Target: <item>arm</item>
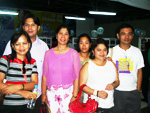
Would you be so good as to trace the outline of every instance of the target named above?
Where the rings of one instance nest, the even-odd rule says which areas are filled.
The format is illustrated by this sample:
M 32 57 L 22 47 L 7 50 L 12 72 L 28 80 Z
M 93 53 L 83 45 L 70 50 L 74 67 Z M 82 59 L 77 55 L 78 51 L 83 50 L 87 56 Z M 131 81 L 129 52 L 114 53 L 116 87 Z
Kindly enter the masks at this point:
M 47 78 L 44 76 L 42 76 L 42 104 L 47 103 L 47 97 L 46 93 L 47 87 L 46 82 Z
M 72 59 L 74 67 L 75 77 L 75 79 L 73 85 L 73 95 L 71 99 L 71 101 L 75 100 L 76 98 L 75 97 L 77 96 L 79 87 L 78 88 L 79 84 L 78 81 L 80 69 L 81 69 L 81 65 L 80 58 L 78 52 L 74 50 L 72 54 Z
M 139 70 L 138 68 L 137 77 L 137 90 L 141 91 L 139 90 L 141 90 L 142 78 L 142 68 L 140 68 Z

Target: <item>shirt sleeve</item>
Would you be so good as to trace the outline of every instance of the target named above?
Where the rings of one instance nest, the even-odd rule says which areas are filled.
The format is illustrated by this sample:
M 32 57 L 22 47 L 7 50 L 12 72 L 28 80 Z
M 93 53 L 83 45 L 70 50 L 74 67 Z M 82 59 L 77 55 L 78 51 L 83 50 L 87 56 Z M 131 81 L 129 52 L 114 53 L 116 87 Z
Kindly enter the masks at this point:
M 72 55 L 72 59 L 74 67 L 75 77 L 75 79 L 78 79 L 79 77 L 79 73 L 81 68 L 81 64 L 79 55 L 77 51 L 75 50 L 73 50 Z
M 6 46 L 4 51 L 3 55 L 8 55 L 12 53 L 11 46 L 10 45 L 10 41 L 9 41 Z
M 139 51 L 138 55 L 139 57 L 139 62 L 137 68 L 138 69 L 145 67 L 144 66 L 144 61 L 143 56 L 140 50 Z
M 47 78 L 48 72 L 48 63 L 47 65 L 48 57 L 48 50 L 45 54 L 44 58 L 43 67 L 43 74 L 41 74 Z
M 6 74 L 8 63 L 5 56 L 2 56 L 0 59 L 0 73 Z

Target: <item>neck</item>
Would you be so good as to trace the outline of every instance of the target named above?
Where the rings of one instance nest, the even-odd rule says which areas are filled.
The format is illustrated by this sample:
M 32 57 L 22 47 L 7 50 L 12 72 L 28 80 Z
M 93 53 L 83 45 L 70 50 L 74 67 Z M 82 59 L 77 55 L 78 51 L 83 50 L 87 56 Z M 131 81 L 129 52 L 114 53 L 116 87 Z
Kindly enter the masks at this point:
M 104 66 L 106 62 L 106 60 L 104 58 L 103 60 L 97 59 L 96 58 L 92 60 L 96 63 L 96 64 L 100 66 Z
M 30 37 L 32 43 L 36 40 L 36 36 L 34 37 Z
M 57 48 L 59 50 L 63 50 L 67 48 L 69 46 L 65 45 L 58 45 Z
M 17 55 L 17 58 L 23 61 L 24 60 L 26 56 L 23 56 Z
M 123 44 L 119 44 L 119 47 L 125 50 L 125 51 L 130 48 L 131 45 L 129 44 L 127 45 Z
M 83 57 L 85 58 L 89 57 L 89 52 L 81 52 L 80 50 L 79 54 Z

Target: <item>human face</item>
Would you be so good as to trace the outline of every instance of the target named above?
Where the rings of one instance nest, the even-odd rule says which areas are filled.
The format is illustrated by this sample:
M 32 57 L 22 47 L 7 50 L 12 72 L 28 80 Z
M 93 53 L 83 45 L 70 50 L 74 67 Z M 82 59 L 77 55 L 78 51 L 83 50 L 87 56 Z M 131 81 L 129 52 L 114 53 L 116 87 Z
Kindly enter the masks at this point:
M 133 38 L 134 34 L 131 28 L 124 28 L 122 29 L 121 29 L 119 34 L 117 34 L 118 39 L 120 40 L 120 44 L 126 45 L 130 45 L 131 42 Z
M 12 44 L 13 49 L 16 51 L 17 57 L 18 58 L 20 58 L 22 56 L 26 56 L 26 54 L 28 51 L 30 47 L 30 43 L 28 42 L 26 37 L 24 36 L 26 35 L 21 35 L 17 41 L 13 46 Z
M 91 44 L 88 38 L 86 37 L 81 37 L 79 43 L 79 47 L 81 52 L 85 53 L 89 52 L 89 48 L 91 47 Z
M 105 60 L 105 59 L 107 55 L 107 49 L 105 45 L 103 44 L 98 44 L 96 48 L 95 47 L 93 54 L 94 52 L 95 59 L 101 60 Z
M 23 29 L 27 32 L 31 39 L 32 38 L 36 38 L 37 32 L 39 31 L 40 27 L 41 26 L 39 26 L 36 24 L 35 24 L 33 19 L 31 18 L 27 18 L 23 27 Z
M 58 42 L 58 44 L 63 45 L 67 45 L 69 38 L 69 33 L 67 29 L 68 28 L 61 28 L 57 35 L 56 35 Z

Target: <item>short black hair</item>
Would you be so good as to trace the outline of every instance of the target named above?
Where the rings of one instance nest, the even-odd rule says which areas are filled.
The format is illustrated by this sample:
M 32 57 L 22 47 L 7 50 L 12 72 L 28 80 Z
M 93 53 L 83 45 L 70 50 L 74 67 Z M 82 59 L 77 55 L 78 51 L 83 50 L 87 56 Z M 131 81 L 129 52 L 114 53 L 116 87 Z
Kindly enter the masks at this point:
M 28 43 L 30 43 L 30 47 L 27 53 L 26 54 L 28 61 L 29 62 L 31 62 L 31 57 L 30 50 L 32 46 L 32 43 L 30 38 L 28 34 L 28 32 L 27 34 L 24 30 L 20 30 L 18 31 L 17 31 L 12 35 L 10 45 L 11 43 L 11 51 L 12 49 L 11 59 L 14 60 L 14 58 L 18 58 L 17 57 L 16 51 L 13 49 L 12 45 L 14 45 L 20 37 L 22 35 L 24 35 L 27 39 Z
M 59 26 L 58 27 L 56 31 L 56 34 L 58 34 L 58 33 L 62 28 L 66 28 L 70 36 L 70 30 L 68 26 L 64 24 L 63 24 Z
M 91 46 L 92 51 L 96 50 L 95 49 L 98 45 L 99 44 L 104 44 L 106 46 L 107 50 L 107 55 L 109 51 L 109 48 L 107 43 L 103 38 L 99 38 L 97 39 L 92 43 L 92 48 Z M 90 59 L 94 59 L 95 57 L 93 53 L 93 52 L 91 52 L 90 57 Z
M 121 30 L 121 29 L 126 28 L 131 28 L 132 30 L 132 32 L 134 32 L 134 28 L 130 25 L 126 23 L 122 23 L 124 24 L 119 25 L 116 31 L 116 33 L 118 33 L 119 34 Z
M 25 15 L 22 21 L 22 27 L 25 23 L 26 19 L 31 18 L 35 21 L 33 22 L 39 26 L 40 26 L 40 21 L 38 17 L 33 14 L 29 13 L 30 14 Z
M 83 37 L 87 37 L 90 43 L 92 43 L 91 37 L 86 33 L 82 33 L 82 34 L 78 36 L 77 45 L 78 43 L 77 49 L 78 53 L 80 51 L 79 44 L 81 38 Z M 91 48 L 88 50 L 91 51 Z

